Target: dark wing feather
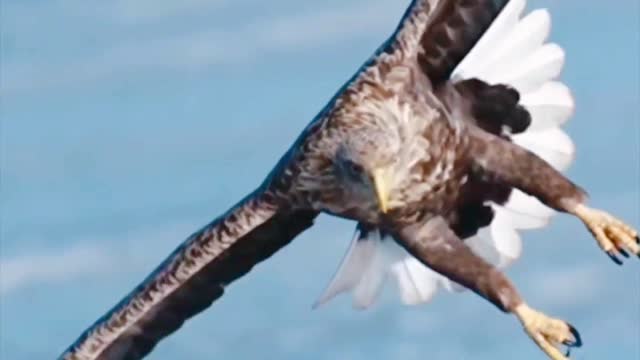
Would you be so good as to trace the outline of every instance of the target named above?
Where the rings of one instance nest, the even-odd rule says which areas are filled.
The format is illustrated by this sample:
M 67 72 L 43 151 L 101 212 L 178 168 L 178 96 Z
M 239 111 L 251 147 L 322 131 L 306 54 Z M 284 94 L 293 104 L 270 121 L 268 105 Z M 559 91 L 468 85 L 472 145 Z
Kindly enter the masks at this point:
M 436 90 L 438 97 L 448 109 L 450 113 L 457 113 L 459 117 L 471 122 L 482 129 L 510 141 L 510 136 L 526 131 L 531 123 L 531 117 L 527 109 L 519 103 L 520 97 L 519 93 L 514 89 L 502 84 L 491 85 L 481 80 L 475 79 L 467 79 L 454 84 L 449 83 Z M 456 210 L 455 218 L 452 222 L 452 228 L 459 237 L 465 239 L 476 234 L 479 229 L 488 226 L 493 220 L 495 214 L 492 208 L 487 202 L 503 205 L 508 201 L 514 188 L 506 184 L 497 184 L 486 179 L 471 177 L 464 187 L 462 196 L 465 200 Z
M 478 126 L 484 130 L 493 134 L 507 138 L 511 135 L 519 134 L 527 130 L 531 123 L 531 116 L 527 109 L 520 104 L 520 95 L 518 91 L 506 85 L 502 84 L 491 85 L 481 80 L 475 79 L 469 79 L 458 82 L 452 87 L 443 88 L 444 91 L 455 91 L 460 98 L 464 99 L 469 109 L 471 119 Z M 446 103 L 451 97 L 441 93 L 439 96 L 450 109 L 457 105 Z
M 469 52 L 510 0 L 414 0 L 405 14 L 402 21 L 385 49 L 386 53 L 400 52 L 406 57 L 415 57 L 434 88 L 447 81 L 455 68 Z
M 257 192 L 248 197 L 222 216 L 192 235 L 169 256 L 154 272 L 124 299 L 86 331 L 60 358 L 67 360 L 89 359 L 94 360 L 129 360 L 140 359 L 147 355 L 160 340 L 177 330 L 189 318 L 204 310 L 223 294 L 225 286 L 250 271 L 253 266 L 269 257 L 303 231 L 311 226 L 318 213 L 307 211 L 284 211 L 273 205 L 266 194 Z

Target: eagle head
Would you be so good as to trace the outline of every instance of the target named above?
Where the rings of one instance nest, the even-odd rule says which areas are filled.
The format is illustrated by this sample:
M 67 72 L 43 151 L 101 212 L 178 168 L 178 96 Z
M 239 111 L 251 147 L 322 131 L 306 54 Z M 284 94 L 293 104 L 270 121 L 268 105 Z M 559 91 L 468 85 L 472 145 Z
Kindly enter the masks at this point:
M 401 143 L 398 137 L 383 131 L 370 130 L 357 132 L 345 140 L 338 149 L 334 164 L 336 176 L 349 195 L 362 205 L 372 202 L 377 206 L 382 213 L 387 213 L 390 208 L 390 199 L 395 182 L 396 169 L 400 166 L 401 154 Z

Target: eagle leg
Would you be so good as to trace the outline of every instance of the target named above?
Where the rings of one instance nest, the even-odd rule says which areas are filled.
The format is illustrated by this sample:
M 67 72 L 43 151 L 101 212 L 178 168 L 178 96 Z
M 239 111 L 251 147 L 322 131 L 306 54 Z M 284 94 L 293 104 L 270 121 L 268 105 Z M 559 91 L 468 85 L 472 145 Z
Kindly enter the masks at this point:
M 599 245 L 615 263 L 622 264 L 617 255 L 629 256 L 625 250 L 640 256 L 640 246 L 638 232 L 606 212 L 586 207 L 587 196 L 585 192 L 545 161 L 535 154 L 524 149 L 517 145 L 498 137 L 478 129 L 471 129 L 471 150 L 474 174 L 495 184 L 505 184 L 517 188 L 530 195 L 534 196 L 547 205 L 556 210 L 572 214 L 580 218 L 594 236 Z
M 514 314 L 522 324 L 526 332 L 537 345 L 553 360 L 568 360 L 557 346 L 578 347 L 582 344 L 579 333 L 569 324 L 561 320 L 554 319 L 542 313 L 532 309 L 524 302 L 513 285 L 504 274 L 475 254 L 458 238 L 445 220 L 441 217 L 437 217 L 424 222 L 407 226 L 399 226 L 397 230 L 393 231 L 394 238 L 414 256 L 431 269 L 477 293 L 505 312 Z

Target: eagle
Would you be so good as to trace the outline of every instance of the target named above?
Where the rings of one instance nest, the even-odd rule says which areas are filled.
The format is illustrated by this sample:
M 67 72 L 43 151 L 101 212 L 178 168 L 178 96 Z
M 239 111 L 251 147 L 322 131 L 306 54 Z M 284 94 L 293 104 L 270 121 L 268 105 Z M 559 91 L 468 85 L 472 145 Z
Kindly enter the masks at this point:
M 374 302 L 386 279 L 395 279 L 401 300 L 408 305 L 428 302 L 438 290 L 471 290 L 505 313 L 515 317 L 532 340 L 550 359 L 563 360 L 570 355 L 563 350 L 582 345 L 579 333 L 573 326 L 529 306 L 502 270 L 521 255 L 520 230 L 543 227 L 556 211 L 574 215 L 584 223 L 602 250 L 616 262 L 630 253 L 640 254 L 638 232 L 606 212 L 589 206 L 587 193 L 561 173 L 573 161 L 574 145 L 560 127 L 571 117 L 575 105 L 569 88 L 557 80 L 565 59 L 561 46 L 546 42 L 550 29 L 550 15 L 542 8 L 523 15 L 526 0 L 413 0 L 392 35 L 337 93 L 305 129 L 257 189 L 181 243 L 146 279 L 82 334 L 60 357 L 65 360 L 141 359 L 150 353 L 158 342 L 178 330 L 185 321 L 206 309 L 223 295 L 225 288 L 311 227 L 321 212 L 357 222 L 355 235 L 339 270 L 315 305 L 320 306 L 338 294 L 351 291 L 356 308 L 366 308 Z

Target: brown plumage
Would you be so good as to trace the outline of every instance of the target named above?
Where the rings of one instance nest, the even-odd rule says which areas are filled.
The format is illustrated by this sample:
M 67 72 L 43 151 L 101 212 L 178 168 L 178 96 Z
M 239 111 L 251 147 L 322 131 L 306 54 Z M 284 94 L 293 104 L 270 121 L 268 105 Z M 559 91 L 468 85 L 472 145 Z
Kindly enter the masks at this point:
M 578 215 L 597 236 L 606 251 L 632 246 L 629 241 L 636 233 L 609 216 L 586 207 L 584 193 L 542 159 L 509 141 L 509 135 L 521 132 L 529 126 L 529 113 L 520 106 L 518 91 L 503 85 L 491 85 L 479 80 L 453 82 L 449 80 L 454 69 L 471 49 L 509 0 L 414 0 L 396 32 L 347 84 L 306 129 L 259 188 L 227 212 L 189 237 L 140 285 L 90 328 L 62 355 L 60 359 L 140 359 L 149 353 L 159 341 L 178 329 L 187 319 L 202 311 L 223 294 L 225 287 L 282 247 L 311 225 L 321 211 L 357 221 L 364 227 L 381 229 L 427 266 L 483 296 L 504 311 L 516 314 L 529 334 L 553 359 L 563 359 L 549 342 L 579 343 L 576 332 L 564 323 L 547 317 L 527 307 L 515 289 L 502 273 L 471 251 L 461 240 L 491 220 L 491 210 L 484 206 L 486 201 L 505 201 L 513 187 L 536 197 L 552 208 Z

